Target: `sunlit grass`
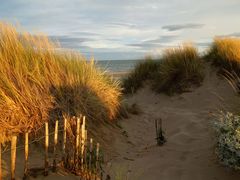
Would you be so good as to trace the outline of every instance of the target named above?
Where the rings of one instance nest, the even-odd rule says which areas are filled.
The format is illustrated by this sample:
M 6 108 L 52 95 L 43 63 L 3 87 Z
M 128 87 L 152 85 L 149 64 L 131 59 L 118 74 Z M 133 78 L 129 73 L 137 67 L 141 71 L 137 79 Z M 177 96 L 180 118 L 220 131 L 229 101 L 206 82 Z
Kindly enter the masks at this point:
M 239 72 L 240 72 L 240 38 L 215 38 L 213 43 L 212 44 L 208 53 L 207 58 L 210 60 L 212 60 L 213 64 L 219 66 L 224 69 L 229 71 L 233 70 Z
M 198 52 L 196 48 L 189 44 L 183 44 L 182 46 L 175 48 L 166 49 L 163 53 L 162 61 L 157 73 L 155 73 L 153 86 L 156 91 L 161 92 L 165 92 L 169 94 L 180 93 L 184 91 L 188 88 L 193 85 L 198 85 L 202 82 L 203 78 L 203 63 L 199 57 Z
M 83 113 L 87 115 L 94 122 L 115 118 L 119 106 L 120 90 L 118 82 L 113 80 L 104 73 L 96 68 L 94 62 L 88 63 L 86 59 L 80 55 L 76 53 L 63 52 L 59 53 L 56 49 L 57 45 L 49 40 L 47 37 L 41 35 L 37 36 L 30 35 L 29 33 L 18 33 L 14 26 L 4 23 L 0 23 L 0 110 L 0 123 L 1 141 L 5 140 L 11 135 L 39 128 L 44 122 L 52 118 L 57 118 L 63 114 L 76 115 Z
M 193 85 L 200 85 L 204 77 L 203 70 L 203 63 L 200 57 L 199 57 L 197 49 L 190 44 L 184 44 L 181 46 L 176 48 L 172 48 L 164 50 L 163 55 L 159 60 L 146 60 L 138 64 L 134 69 L 129 75 L 123 82 L 123 87 L 125 88 L 125 92 L 134 92 L 138 89 L 143 85 L 144 81 L 149 80 L 154 90 L 158 92 L 163 92 L 168 94 L 179 93 L 184 91 Z

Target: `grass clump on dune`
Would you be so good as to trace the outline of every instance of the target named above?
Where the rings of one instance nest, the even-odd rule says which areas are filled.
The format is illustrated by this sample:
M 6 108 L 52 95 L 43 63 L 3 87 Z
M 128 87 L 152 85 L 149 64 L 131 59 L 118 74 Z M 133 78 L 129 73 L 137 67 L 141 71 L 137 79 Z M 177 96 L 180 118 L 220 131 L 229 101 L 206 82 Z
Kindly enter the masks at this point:
M 225 70 L 229 71 L 233 71 L 232 70 L 238 73 L 240 73 L 240 38 L 215 38 L 213 42 L 207 55 L 207 58 L 211 60 L 213 64 L 220 67 Z
M 136 65 L 134 69 L 123 81 L 124 92 L 127 93 L 132 93 L 136 92 L 139 88 L 141 88 L 145 80 L 152 79 L 154 75 L 154 74 L 157 70 L 159 65 L 159 62 L 150 58 L 146 58 L 145 60 L 140 62 Z
M 94 62 L 88 63 L 87 60 L 77 53 L 59 53 L 57 45 L 44 36 L 34 36 L 27 33 L 18 33 L 16 29 L 11 25 L 4 23 L 0 23 L 0 110 L 0 141 L 4 142 L 12 135 L 34 130 L 39 128 L 46 121 L 50 119 L 60 118 L 63 114 L 74 115 L 85 114 L 94 123 L 101 120 L 113 119 L 116 115 L 119 107 L 120 89 L 118 83 L 96 68 Z
M 184 91 L 188 88 L 193 85 L 199 85 L 203 80 L 203 63 L 200 59 L 198 55 L 197 49 L 191 45 L 184 45 L 177 48 L 166 49 L 163 53 L 162 61 L 157 73 L 155 74 L 153 86 L 154 89 L 159 92 L 166 92 L 167 94 L 180 93 Z
M 199 58 L 198 53 L 196 48 L 191 45 L 184 45 L 177 48 L 166 49 L 163 53 L 163 55 L 161 59 L 157 61 L 149 60 L 144 61 L 137 65 L 135 68 L 123 82 L 123 87 L 125 88 L 125 92 L 135 92 L 139 88 L 140 88 L 145 80 L 150 80 L 153 89 L 158 92 L 163 92 L 169 94 L 169 95 L 175 93 L 180 93 L 184 91 L 193 85 L 200 85 L 203 80 L 204 75 L 203 74 L 203 61 Z

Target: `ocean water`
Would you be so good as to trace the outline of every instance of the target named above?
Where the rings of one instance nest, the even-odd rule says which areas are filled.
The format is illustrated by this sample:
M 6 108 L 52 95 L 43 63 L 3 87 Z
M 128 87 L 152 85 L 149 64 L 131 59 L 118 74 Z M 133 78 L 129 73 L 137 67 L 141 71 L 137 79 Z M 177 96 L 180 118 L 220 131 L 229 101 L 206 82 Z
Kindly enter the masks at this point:
M 136 64 L 141 61 L 143 60 L 103 60 L 101 61 L 96 61 L 96 65 L 102 69 L 107 71 L 110 72 L 127 72 L 133 69 Z

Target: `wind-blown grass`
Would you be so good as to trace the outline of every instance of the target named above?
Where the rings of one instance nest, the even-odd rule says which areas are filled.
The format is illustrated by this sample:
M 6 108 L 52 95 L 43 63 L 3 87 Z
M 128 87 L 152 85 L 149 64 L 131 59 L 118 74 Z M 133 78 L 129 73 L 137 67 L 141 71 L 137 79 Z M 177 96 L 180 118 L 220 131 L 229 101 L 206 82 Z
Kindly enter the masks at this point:
M 134 92 L 141 87 L 145 80 L 149 80 L 152 87 L 155 91 L 167 93 L 167 94 L 180 93 L 184 91 L 188 88 L 193 85 L 200 85 L 204 77 L 203 72 L 203 63 L 199 56 L 196 48 L 191 45 L 184 45 L 177 48 L 167 49 L 163 52 L 163 57 L 157 61 L 149 60 L 144 61 L 137 65 L 135 68 L 123 82 L 123 86 L 126 92 Z
M 166 49 L 163 53 L 162 61 L 157 73 L 155 74 L 154 79 L 153 87 L 156 91 L 161 92 L 165 92 L 169 94 L 180 93 L 184 91 L 188 88 L 193 85 L 200 85 L 203 79 L 203 63 L 200 59 L 196 48 L 191 45 L 184 45 L 177 48 Z
M 136 92 L 139 88 L 141 88 L 145 80 L 152 79 L 154 75 L 154 74 L 157 70 L 159 65 L 159 61 L 153 60 L 150 58 L 140 62 L 136 65 L 134 69 L 123 81 L 124 92 L 127 93 L 132 93 Z
M 213 64 L 220 67 L 221 68 L 230 71 L 234 71 L 238 73 L 240 73 L 240 38 L 215 38 L 213 43 L 212 44 L 206 57 L 207 58 L 212 61 Z
M 4 23 L 0 23 L 0 110 L 0 137 L 1 142 L 7 140 L 11 135 L 34 130 L 40 127 L 46 121 L 52 118 L 57 118 L 63 114 L 73 115 L 86 114 L 90 120 L 95 123 L 102 120 L 113 119 L 118 111 L 120 94 L 120 89 L 118 83 L 96 68 L 94 62 L 88 63 L 84 57 L 76 53 L 64 53 L 57 51 L 58 46 L 54 43 L 50 41 L 44 36 L 34 36 L 27 33 L 18 33 L 14 26 Z

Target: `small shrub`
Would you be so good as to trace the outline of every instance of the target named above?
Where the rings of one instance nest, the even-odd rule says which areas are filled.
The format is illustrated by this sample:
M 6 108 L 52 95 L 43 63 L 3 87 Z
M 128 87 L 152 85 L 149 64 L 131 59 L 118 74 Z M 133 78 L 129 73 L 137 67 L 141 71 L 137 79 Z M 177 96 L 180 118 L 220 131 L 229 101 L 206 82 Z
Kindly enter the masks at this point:
M 153 60 L 150 58 L 138 63 L 135 67 L 133 71 L 124 79 L 123 78 L 123 83 L 124 93 L 133 93 L 137 91 L 140 87 L 142 87 L 144 81 L 150 79 L 152 79 L 153 75 L 157 70 L 159 66 L 159 61 Z
M 225 165 L 238 170 L 240 169 L 240 116 L 234 115 L 233 114 L 228 112 L 224 113 L 222 112 L 218 117 L 214 124 L 214 129 L 215 127 L 217 138 L 217 144 L 216 149 L 217 155 L 222 163 Z
M 240 38 L 215 38 L 206 57 L 207 58 L 211 60 L 213 64 L 227 70 L 231 71 L 233 70 L 237 72 L 240 72 Z
M 190 45 L 184 45 L 177 48 L 168 49 L 164 51 L 162 60 L 159 68 L 157 72 L 154 77 L 153 87 L 156 91 L 161 92 L 166 92 L 167 94 L 180 93 L 184 91 L 188 88 L 193 85 L 199 85 L 203 80 L 203 63 L 200 59 L 196 48 Z

